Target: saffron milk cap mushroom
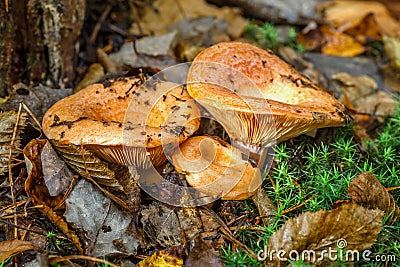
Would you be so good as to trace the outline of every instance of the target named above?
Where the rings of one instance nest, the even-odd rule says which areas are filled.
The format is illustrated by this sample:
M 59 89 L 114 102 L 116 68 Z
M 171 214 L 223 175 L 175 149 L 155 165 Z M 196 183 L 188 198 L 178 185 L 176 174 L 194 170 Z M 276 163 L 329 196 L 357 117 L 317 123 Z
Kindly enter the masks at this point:
M 196 56 L 189 71 L 187 81 L 187 90 L 194 99 L 208 110 L 213 117 L 225 128 L 232 140 L 233 145 L 243 150 L 258 154 L 266 147 L 271 147 L 275 144 L 317 128 L 345 125 L 350 119 L 345 106 L 327 92 L 317 87 L 282 60 L 270 52 L 246 43 L 238 42 L 226 42 L 217 44 L 206 49 Z
M 78 147 L 82 146 L 101 159 L 110 163 L 128 165 L 134 168 L 148 168 L 153 165 L 157 167 L 164 163 L 166 159 L 162 150 L 162 137 L 164 142 L 182 142 L 197 130 L 200 124 L 199 113 L 199 108 L 194 104 L 189 107 L 173 108 L 192 99 L 188 94 L 185 88 L 175 83 L 162 81 L 152 84 L 151 88 L 143 87 L 144 77 L 131 77 L 129 78 L 121 78 L 105 84 L 94 84 L 72 95 L 61 100 L 52 106 L 46 113 L 43 120 L 43 130 L 45 135 L 61 153 L 63 157 L 72 168 L 84 175 L 83 165 L 79 153 L 79 149 L 72 150 L 78 155 L 69 155 L 64 148 L 70 146 Z M 99 171 L 95 167 L 91 168 L 88 161 L 88 169 L 93 177 Z M 175 135 L 173 130 L 178 128 L 185 127 L 184 134 Z M 174 118 L 173 123 L 169 125 L 165 118 Z
M 242 200 L 254 195 L 261 184 L 262 180 L 259 168 L 255 167 L 247 160 L 242 157 L 242 152 L 238 149 L 231 146 L 227 143 L 219 138 L 206 136 L 195 136 L 188 139 L 180 145 L 180 152 L 173 155 L 173 163 L 177 171 L 185 173 L 187 182 L 193 187 L 206 194 L 214 197 L 219 196 L 224 200 Z

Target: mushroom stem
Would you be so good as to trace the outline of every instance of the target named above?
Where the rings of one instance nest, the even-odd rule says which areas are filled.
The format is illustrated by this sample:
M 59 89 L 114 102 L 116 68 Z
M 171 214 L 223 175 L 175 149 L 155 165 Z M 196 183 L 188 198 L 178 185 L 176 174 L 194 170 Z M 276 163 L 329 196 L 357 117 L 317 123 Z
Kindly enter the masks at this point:
M 232 138 L 231 145 L 234 147 L 239 149 L 242 153 L 242 157 L 246 157 L 253 166 L 258 167 L 263 178 L 267 174 L 271 166 L 273 160 L 274 154 L 272 147 L 268 146 L 259 146 L 251 144 L 247 144 L 241 141 Z

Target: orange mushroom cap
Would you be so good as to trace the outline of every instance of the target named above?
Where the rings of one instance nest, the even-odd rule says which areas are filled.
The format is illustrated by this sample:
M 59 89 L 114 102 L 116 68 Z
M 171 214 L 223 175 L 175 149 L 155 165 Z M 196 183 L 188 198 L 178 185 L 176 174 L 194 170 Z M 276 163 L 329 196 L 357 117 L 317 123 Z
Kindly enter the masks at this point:
M 101 84 L 93 84 L 75 94 L 61 100 L 51 107 L 44 116 L 43 123 L 44 134 L 51 140 L 61 145 L 83 145 L 101 158 L 112 163 L 127 164 L 143 167 L 147 166 L 150 162 L 143 162 L 149 153 L 155 167 L 166 161 L 162 154 L 162 144 L 185 140 L 197 130 L 200 124 L 199 109 L 193 102 L 189 105 L 184 103 L 192 99 L 183 87 L 170 82 L 155 82 L 151 88 L 143 87 L 141 78 L 123 78 L 112 82 L 108 87 Z
M 267 51 L 246 43 L 236 42 L 223 42 L 206 49 L 196 56 L 189 71 L 187 88 L 190 95 L 210 112 L 226 129 L 235 142 L 255 147 L 270 146 L 274 143 L 283 141 L 317 128 L 343 125 L 351 120 L 345 107 L 337 100 L 327 92 L 319 88 L 278 57 Z
M 188 139 L 180 145 L 180 150 L 175 153 L 172 158 L 174 166 L 178 172 L 185 173 L 187 182 L 196 189 L 210 196 L 220 196 L 225 200 L 243 200 L 255 194 L 262 182 L 260 170 L 252 166 L 250 162 L 244 159 L 240 150 L 233 147 L 222 140 L 214 137 L 204 136 L 196 136 Z

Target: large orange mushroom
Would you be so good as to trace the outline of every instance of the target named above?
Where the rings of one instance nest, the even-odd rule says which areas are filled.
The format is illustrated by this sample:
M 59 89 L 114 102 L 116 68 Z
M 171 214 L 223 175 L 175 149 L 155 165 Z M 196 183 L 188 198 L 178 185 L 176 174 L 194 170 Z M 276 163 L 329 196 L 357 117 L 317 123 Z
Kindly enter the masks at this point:
M 195 103 L 184 104 L 192 99 L 184 87 L 170 82 L 161 81 L 153 82 L 151 89 L 143 85 L 143 78 L 130 77 L 132 78 L 120 78 L 114 81 L 104 84 L 94 84 L 58 102 L 47 111 L 43 119 L 43 130 L 45 134 L 69 165 L 79 173 L 85 177 L 85 167 L 93 177 L 97 178 L 99 182 L 108 185 L 105 181 L 109 180 L 109 173 L 104 171 L 104 167 L 95 167 L 101 158 L 105 162 L 123 165 L 127 165 L 133 168 L 146 168 L 152 166 L 158 167 L 166 161 L 162 146 L 172 142 L 181 142 L 185 140 L 197 130 L 200 124 L 199 109 Z M 100 159 L 93 160 L 91 156 L 86 157 L 86 162 L 83 162 L 80 146 Z

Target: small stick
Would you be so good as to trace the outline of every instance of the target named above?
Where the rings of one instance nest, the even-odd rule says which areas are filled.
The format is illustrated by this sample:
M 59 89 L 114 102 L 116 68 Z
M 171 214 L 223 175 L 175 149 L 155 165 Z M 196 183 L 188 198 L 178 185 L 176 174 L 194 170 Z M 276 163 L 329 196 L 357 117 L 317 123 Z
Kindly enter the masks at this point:
M 311 197 L 304 202 L 296 206 L 290 208 L 286 210 L 282 211 L 281 215 L 283 215 L 293 211 L 304 206 L 304 205 L 312 199 L 315 197 L 313 196 Z
M 400 186 L 398 186 L 394 187 L 386 188 L 387 193 L 388 192 L 393 191 L 399 189 L 400 189 Z
M 24 109 L 35 122 L 41 131 L 43 132 L 43 130 L 40 123 L 36 117 L 31 111 L 27 105 L 23 102 L 21 101 L 20 103 Z
M 59 257 L 50 259 L 49 262 L 50 263 L 56 263 L 71 260 L 85 260 L 102 263 L 112 267 L 120 267 L 106 260 L 93 257 L 84 255 L 69 255 L 67 256 Z
M 106 9 L 103 12 L 101 16 L 95 26 L 89 40 L 92 45 L 95 41 L 100 30 L 101 26 L 102 22 L 103 23 L 110 12 L 112 8 L 112 6 L 111 5 L 107 5 Z
M 15 214 L 14 217 L 14 224 L 18 226 L 16 211 L 17 213 L 17 207 L 13 189 L 14 185 L 14 183 L 12 175 L 12 169 L 11 171 L 12 166 L 11 162 L 12 154 L 13 149 L 16 136 L 21 113 L 22 109 L 22 107 L 21 102 L 18 109 L 18 111 L 16 121 L 16 122 L 14 126 L 12 137 L 10 145 L 9 153 L 8 166 L 8 170 L 10 187 L 12 202 L 14 209 Z M 18 238 L 18 233 L 17 228 L 14 228 L 14 238 Z

